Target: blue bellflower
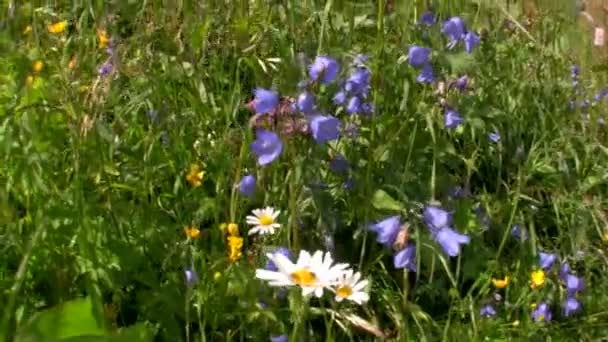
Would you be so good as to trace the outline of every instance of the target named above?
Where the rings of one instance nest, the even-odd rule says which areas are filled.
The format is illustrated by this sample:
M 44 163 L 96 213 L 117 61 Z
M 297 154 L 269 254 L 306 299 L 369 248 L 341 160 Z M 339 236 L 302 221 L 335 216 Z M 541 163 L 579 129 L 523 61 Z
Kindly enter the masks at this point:
M 309 68 L 309 77 L 314 81 L 319 81 L 324 84 L 328 84 L 334 81 L 339 71 L 339 65 L 336 60 L 326 56 L 317 56 Z
M 458 256 L 461 250 L 461 245 L 470 243 L 470 237 L 466 235 L 458 233 L 451 228 L 446 227 L 439 230 L 435 235 L 435 239 L 440 245 L 446 254 L 451 257 Z
M 538 253 L 539 263 L 539 264 L 542 269 L 546 271 L 550 269 L 554 264 L 557 260 L 557 255 L 552 253 L 548 253 L 540 252 Z
M 452 17 L 443 23 L 441 31 L 444 34 L 449 37 L 448 48 L 453 48 L 464 36 L 466 31 L 464 21 L 459 17 Z
M 340 136 L 340 131 L 341 121 L 336 118 L 332 116 L 315 115 L 310 118 L 310 125 L 313 137 L 315 141 L 319 144 L 323 144 L 333 140 L 337 140 Z
M 483 317 L 491 317 L 496 316 L 497 313 L 494 307 L 490 304 L 485 304 L 480 310 L 480 316 Z
M 381 221 L 376 223 L 369 226 L 368 229 L 377 234 L 377 242 L 382 244 L 390 248 L 394 245 L 396 239 L 401 227 L 399 216 L 391 216 Z
M 420 73 L 416 78 L 417 82 L 422 83 L 432 83 L 435 79 L 432 67 L 430 63 L 427 63 L 422 69 Z
M 420 23 L 425 25 L 430 26 L 434 24 L 435 22 L 435 14 L 431 11 L 426 11 L 421 15 L 420 22 Z
M 283 146 L 281 141 L 277 134 L 273 132 L 263 129 L 258 129 L 256 132 L 256 140 L 251 144 L 251 148 L 258 158 L 258 163 L 263 166 L 268 164 L 278 158 L 282 151 Z
M 310 114 L 313 112 L 315 101 L 314 95 L 311 93 L 307 91 L 305 91 L 300 94 L 297 99 L 296 104 L 296 108 L 302 113 L 306 114 Z
M 492 132 L 488 134 L 489 141 L 490 140 L 495 143 L 499 143 L 501 139 L 501 137 L 498 133 L 494 132 Z
M 547 303 L 541 302 L 532 312 L 532 316 L 534 321 L 537 322 L 550 322 L 552 319 L 552 314 L 550 308 L 550 307 Z
M 270 339 L 271 342 L 288 342 L 288 336 L 286 335 L 279 335 L 277 336 L 271 336 Z
M 252 197 L 255 193 L 256 187 L 256 179 L 253 175 L 249 174 L 247 174 L 241 179 L 238 185 L 239 192 L 243 195 L 248 197 Z
M 292 257 L 291 256 L 290 250 L 284 247 L 280 247 L 274 251 L 273 254 L 280 254 L 288 258 L 288 259 Z M 273 271 L 277 271 L 277 268 L 273 261 L 269 259 L 266 264 L 265 268 L 268 270 Z
M 427 206 L 423 212 L 423 221 L 432 232 L 435 232 L 445 227 L 451 226 L 452 220 L 452 214 L 445 210 L 441 208 L 434 206 Z
M 511 231 L 511 235 L 516 238 L 520 240 L 520 241 L 524 241 L 528 239 L 528 235 L 527 231 L 523 230 L 519 225 L 513 225 Z
M 348 103 L 345 109 L 348 114 L 353 114 L 357 113 L 361 111 L 361 102 L 358 96 L 353 96 L 348 102 Z
M 256 114 L 261 114 L 270 112 L 274 110 L 278 106 L 279 100 L 279 96 L 277 92 L 270 90 L 262 88 L 256 88 L 254 91 L 254 106 Z
M 409 242 L 407 246 L 406 246 L 395 254 L 393 259 L 395 268 L 400 269 L 405 268 L 413 272 L 416 272 L 416 247 L 413 242 Z
M 573 297 L 568 297 L 563 304 L 564 314 L 565 317 L 571 317 L 571 316 L 576 314 L 581 311 L 582 307 L 581 303 L 575 298 Z
M 585 285 L 583 279 L 572 274 L 567 274 L 564 278 L 563 280 L 566 286 L 568 296 L 574 296 L 575 294 L 584 290 Z
M 344 156 L 340 154 L 338 154 L 333 158 L 332 158 L 329 164 L 330 169 L 335 173 L 342 173 L 348 170 L 350 166 L 348 162 Z
M 430 62 L 431 48 L 416 46 L 415 45 L 410 47 L 408 54 L 408 60 L 410 65 L 414 67 L 419 68 L 426 66 Z
M 185 283 L 187 287 L 191 287 L 197 284 L 199 280 L 198 276 L 195 270 L 191 267 L 184 270 L 185 282 Z
M 475 47 L 479 44 L 480 38 L 479 36 L 474 33 L 470 32 L 467 32 L 464 37 L 463 39 L 465 46 L 465 50 L 469 55 Z
M 454 110 L 450 109 L 448 110 L 447 110 L 444 116 L 444 123 L 446 128 L 449 129 L 454 129 L 461 125 L 464 121 L 460 115 Z

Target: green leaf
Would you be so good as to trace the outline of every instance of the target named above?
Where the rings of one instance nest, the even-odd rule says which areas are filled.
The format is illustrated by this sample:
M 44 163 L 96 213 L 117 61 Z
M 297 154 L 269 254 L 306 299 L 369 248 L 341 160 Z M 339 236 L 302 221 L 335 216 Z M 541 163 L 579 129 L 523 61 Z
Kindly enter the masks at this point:
M 88 297 L 70 301 L 58 306 L 41 312 L 37 314 L 18 330 L 16 342 L 37 341 L 47 341 L 80 336 L 84 338 L 84 335 L 91 336 L 104 336 L 104 330 L 96 320 L 93 314 L 91 301 Z
M 398 201 L 394 199 L 387 193 L 383 190 L 379 189 L 374 194 L 372 198 L 372 205 L 377 209 L 382 210 L 386 210 L 399 211 L 403 208 L 403 204 Z

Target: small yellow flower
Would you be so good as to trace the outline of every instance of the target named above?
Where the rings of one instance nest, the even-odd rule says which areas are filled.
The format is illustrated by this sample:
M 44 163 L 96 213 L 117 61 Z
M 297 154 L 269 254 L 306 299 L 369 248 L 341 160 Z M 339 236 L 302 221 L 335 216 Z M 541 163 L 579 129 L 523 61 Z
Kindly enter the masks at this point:
M 215 282 L 219 281 L 222 276 L 223 275 L 219 272 L 215 272 L 213 277 Z
M 239 236 L 239 229 L 237 224 L 235 223 L 231 223 L 227 225 L 227 231 L 229 235 L 234 236 Z
M 32 27 L 31 25 L 27 25 L 23 31 L 23 34 L 26 35 L 32 32 Z
M 77 60 L 76 56 L 72 56 L 68 64 L 68 68 L 71 70 L 75 69 L 77 65 Z
M 205 171 L 201 171 L 199 165 L 197 164 L 191 164 L 190 167 L 189 171 L 186 176 L 186 180 L 194 187 L 200 187 L 202 184 L 203 177 L 205 173 Z
M 65 20 L 49 25 L 47 28 L 50 33 L 58 34 L 64 32 L 64 31 L 67 26 L 68 22 Z
M 608 243 L 608 229 L 604 231 L 602 235 L 602 237 L 601 237 L 603 242 Z
M 26 81 L 25 81 L 27 86 L 32 86 L 34 82 L 34 76 L 30 74 L 30 75 L 27 76 Z
M 44 65 L 44 64 L 41 60 L 37 60 L 35 61 L 34 61 L 32 66 L 34 73 L 38 73 L 43 69 Z
M 502 289 L 506 287 L 509 283 L 509 277 L 505 275 L 504 279 L 498 279 L 492 278 L 492 282 L 495 287 L 499 289 Z
M 242 254 L 241 249 L 242 251 L 243 243 L 243 239 L 242 237 L 234 236 L 229 236 L 228 239 L 228 245 L 230 250 L 229 253 L 229 257 L 230 261 L 234 262 L 241 258 Z
M 512 322 L 512 326 L 517 327 L 520 325 L 520 321 L 518 320 L 516 320 Z
M 97 35 L 99 48 L 100 48 L 104 49 L 108 47 L 110 42 L 110 38 L 107 33 L 104 29 L 98 29 L 97 31 Z
M 533 271 L 531 274 L 531 288 L 535 289 L 536 288 L 540 287 L 544 284 L 545 280 L 545 274 L 543 270 L 536 270 L 538 271 Z
M 199 229 L 195 227 L 191 226 L 188 226 L 184 228 L 184 231 L 188 239 L 195 240 L 200 238 L 201 233 Z

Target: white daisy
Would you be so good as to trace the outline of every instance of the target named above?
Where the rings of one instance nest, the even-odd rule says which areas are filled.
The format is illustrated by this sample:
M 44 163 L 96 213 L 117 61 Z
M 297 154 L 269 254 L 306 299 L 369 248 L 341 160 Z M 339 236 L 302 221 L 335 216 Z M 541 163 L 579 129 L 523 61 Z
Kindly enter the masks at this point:
M 369 300 L 369 295 L 364 291 L 368 284 L 368 280 L 360 280 L 361 274 L 358 272 L 353 273 L 353 270 L 347 270 L 342 272 L 337 281 L 332 288 L 336 295 L 335 300 L 340 303 L 344 299 L 350 300 L 360 305 Z
M 248 231 L 248 235 L 252 235 L 258 233 L 261 235 L 268 234 L 273 234 L 276 228 L 280 228 L 280 224 L 275 221 L 280 213 L 277 209 L 276 211 L 271 207 L 267 207 L 263 209 L 255 209 L 252 211 L 253 215 L 246 216 L 246 222 L 254 227 Z
M 330 286 L 330 282 L 336 279 L 336 275 L 347 267 L 343 264 L 340 264 L 332 266 L 333 260 L 330 254 L 317 251 L 312 255 L 305 250 L 301 250 L 297 262 L 294 264 L 285 256 L 279 253 L 271 254 L 267 254 L 267 257 L 273 261 L 277 268 L 276 272 L 263 269 L 256 269 L 256 277 L 260 279 L 268 281 L 269 285 L 274 286 L 298 286 L 302 288 L 302 294 L 306 296 L 313 293 L 318 297 L 323 296 L 323 289 Z

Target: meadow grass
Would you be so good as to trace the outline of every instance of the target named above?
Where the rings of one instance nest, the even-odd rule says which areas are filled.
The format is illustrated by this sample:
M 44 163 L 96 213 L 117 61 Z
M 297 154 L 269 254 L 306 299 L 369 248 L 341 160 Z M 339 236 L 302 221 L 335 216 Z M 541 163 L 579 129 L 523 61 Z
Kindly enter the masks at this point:
M 570 1 L 537 1 L 534 14 L 514 1 L 182 1 L 3 2 L 0 42 L 0 338 L 9 341 L 263 341 L 280 336 L 290 341 L 599 341 L 608 336 L 608 254 L 608 151 L 604 121 L 607 97 L 603 91 L 608 65 L 594 56 L 589 40 L 577 27 L 575 5 Z M 290 250 L 293 263 L 300 250 L 330 252 L 336 262 L 347 263 L 367 280 L 368 301 L 362 305 L 346 300 L 338 302 L 327 288 L 322 297 L 304 296 L 298 286 L 278 288 L 256 278 L 256 269 L 268 268 L 266 255 L 281 246 Z M 302 82 L 315 99 L 317 112 L 340 119 L 340 139 L 334 138 L 336 119 L 300 116 L 301 121 L 266 112 L 252 119 L 261 96 L 252 102 L 257 87 L 277 92 L 286 108 L 302 93 Z M 351 72 L 364 70 L 351 65 L 361 53 L 368 56 L 365 104 L 349 114 L 351 106 L 334 103 Z M 462 18 L 468 30 L 480 36 L 479 44 L 468 53 L 462 40 L 451 50 L 441 26 L 454 15 Z M 280 211 L 274 235 L 248 235 L 246 216 L 267 205 Z M 255 155 L 261 126 L 278 133 L 283 146 L 277 158 L 262 166 Z M 323 84 L 309 71 L 317 56 L 330 56 L 341 66 L 335 80 Z M 420 82 L 419 69 L 407 54 L 412 46 L 429 47 L 434 81 Z M 456 252 L 453 237 L 445 240 L 446 227 L 435 227 L 428 208 L 450 211 L 449 227 L 471 239 Z M 396 265 L 392 255 L 416 247 L 409 264 Z M 375 231 L 372 225 L 393 216 L 400 231 L 384 225 Z M 420 24 L 422 14 L 432 8 L 435 24 Z M 580 303 L 581 309 L 564 312 L 564 301 Z M 446 124 L 448 114 L 463 118 L 461 125 Z M 246 174 L 255 177 L 255 185 L 240 183 Z M 585 287 L 572 285 L 568 280 L 584 281 Z M 455 81 L 467 75 L 466 87 Z M 328 67 L 317 78 L 327 77 Z

